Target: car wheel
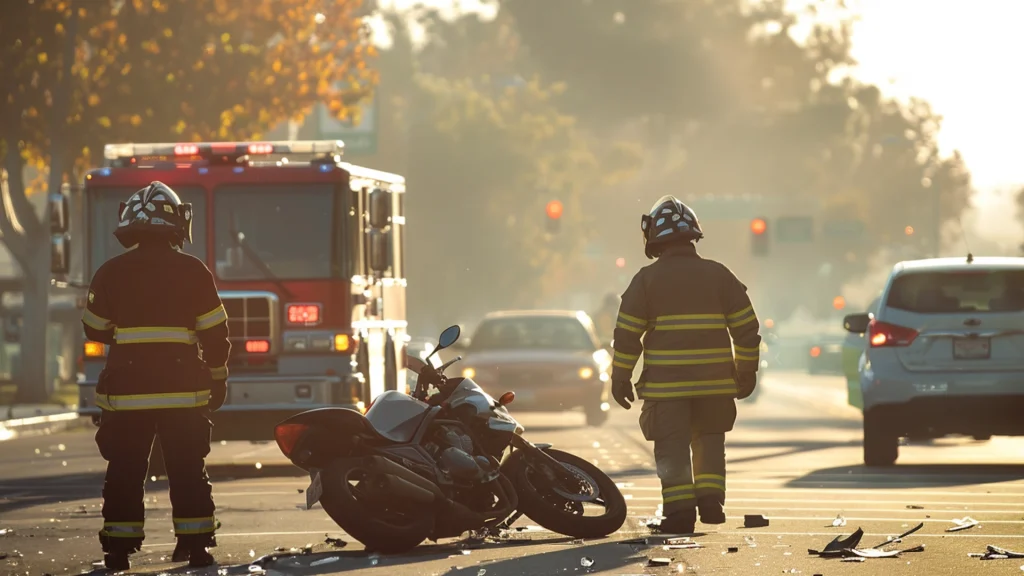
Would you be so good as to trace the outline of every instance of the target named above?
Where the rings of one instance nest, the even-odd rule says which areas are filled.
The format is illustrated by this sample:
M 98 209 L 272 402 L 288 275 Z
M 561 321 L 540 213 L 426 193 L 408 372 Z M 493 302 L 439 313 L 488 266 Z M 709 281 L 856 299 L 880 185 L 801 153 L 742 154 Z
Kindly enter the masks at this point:
M 879 417 L 877 413 L 868 410 L 864 415 L 863 430 L 863 447 L 864 461 L 867 466 L 892 466 L 898 458 L 899 448 L 899 436 L 892 432 Z

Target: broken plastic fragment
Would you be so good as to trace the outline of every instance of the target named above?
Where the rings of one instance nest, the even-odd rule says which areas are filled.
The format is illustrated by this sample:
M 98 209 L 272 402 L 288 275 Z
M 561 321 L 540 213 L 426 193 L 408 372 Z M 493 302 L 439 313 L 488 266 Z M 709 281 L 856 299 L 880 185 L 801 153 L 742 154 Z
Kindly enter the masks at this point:
M 865 562 L 866 558 L 854 556 L 854 557 L 843 558 L 840 562 Z
M 758 545 L 757 544 L 754 537 L 749 535 L 744 537 L 744 539 L 746 543 L 749 547 L 755 547 Z
M 335 547 L 340 548 L 347 546 L 347 542 L 339 538 L 335 538 L 326 536 L 324 542 Z
M 651 567 L 664 566 L 668 566 L 671 562 L 671 558 L 650 558 L 647 566 Z
M 923 506 L 915 505 L 907 505 L 906 508 L 908 509 L 919 510 L 923 509 Z
M 318 566 L 332 563 L 340 561 L 340 557 L 330 557 L 314 561 L 310 563 L 310 566 Z
M 832 527 L 842 527 L 847 525 L 847 521 L 841 512 L 832 522 Z
M 752 528 L 769 527 L 769 520 L 762 515 L 758 514 L 759 515 L 744 515 L 744 528 Z
M 737 547 L 728 547 L 727 550 L 728 553 L 734 553 L 738 552 L 739 548 Z
M 852 553 L 860 557 L 867 558 L 884 558 L 895 557 L 901 554 L 899 550 L 884 551 L 878 549 L 873 548 L 864 550 L 856 549 L 851 549 Z
M 1024 558 L 1024 553 L 1012 551 L 999 547 L 992 545 L 988 545 L 987 548 L 989 554 L 995 554 L 1004 555 L 1010 558 L 1016 558 L 1014 559 Z
M 890 537 L 884 542 L 872 547 L 876 549 L 881 548 L 887 545 L 901 542 L 905 538 L 910 535 L 918 531 L 923 528 L 924 524 L 923 522 L 916 526 L 895 537 Z
M 972 528 L 979 525 L 979 522 L 969 517 L 965 517 L 961 519 L 953 519 L 952 522 L 956 525 L 946 529 L 946 532 L 955 532 L 964 530 Z
M 253 564 L 248 567 L 248 572 L 253 575 L 266 575 L 266 570 L 262 567 L 258 565 Z
M 595 562 L 592 558 L 584 556 L 585 557 L 582 557 L 580 561 L 580 565 L 583 567 L 589 567 L 593 566 Z
M 255 557 L 255 551 L 251 549 L 249 552 L 249 556 L 251 557 Z
M 486 569 L 482 568 L 478 570 L 477 575 L 478 576 L 485 576 L 487 571 Z

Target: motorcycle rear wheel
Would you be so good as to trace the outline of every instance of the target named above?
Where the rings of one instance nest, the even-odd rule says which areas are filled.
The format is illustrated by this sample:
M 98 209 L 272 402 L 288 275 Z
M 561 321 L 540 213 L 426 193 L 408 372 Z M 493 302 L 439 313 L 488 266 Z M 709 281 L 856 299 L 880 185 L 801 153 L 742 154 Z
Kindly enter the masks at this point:
M 348 534 L 363 544 L 368 551 L 386 554 L 397 554 L 411 550 L 428 538 L 434 530 L 435 520 L 433 511 L 424 508 L 422 514 L 410 515 L 381 510 L 360 499 L 358 487 L 349 482 L 354 479 L 352 468 L 338 461 L 321 471 L 323 490 L 320 503 L 331 519 Z
M 572 454 L 554 449 L 546 449 L 547 454 L 564 465 L 580 477 L 582 482 L 589 484 L 592 480 L 598 490 L 597 500 L 592 503 L 604 506 L 603 514 L 585 517 L 582 503 L 568 499 L 553 490 L 546 478 L 529 467 L 523 459 L 523 453 L 519 451 L 519 461 L 510 463 L 519 499 L 519 511 L 548 530 L 576 538 L 600 538 L 616 532 L 625 522 L 627 511 L 626 501 L 615 483 L 603 472 L 589 462 Z

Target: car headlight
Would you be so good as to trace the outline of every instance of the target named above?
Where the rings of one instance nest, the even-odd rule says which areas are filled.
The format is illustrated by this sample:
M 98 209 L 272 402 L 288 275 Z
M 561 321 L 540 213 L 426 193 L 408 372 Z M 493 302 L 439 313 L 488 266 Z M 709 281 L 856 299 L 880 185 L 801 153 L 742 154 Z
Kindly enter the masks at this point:
M 462 372 L 462 377 L 465 378 L 471 379 L 475 377 L 476 373 L 475 369 L 471 367 L 465 367 Z
M 578 372 L 579 377 L 584 380 L 589 379 L 594 375 L 594 370 L 589 367 L 581 367 Z

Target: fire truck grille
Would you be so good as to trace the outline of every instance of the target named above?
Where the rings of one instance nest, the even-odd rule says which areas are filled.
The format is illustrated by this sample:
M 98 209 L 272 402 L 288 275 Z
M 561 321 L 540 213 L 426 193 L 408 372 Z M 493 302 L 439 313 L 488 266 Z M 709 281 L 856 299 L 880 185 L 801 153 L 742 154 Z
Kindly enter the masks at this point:
M 222 298 L 228 317 L 228 324 L 231 340 L 271 339 L 272 333 L 272 303 L 269 299 L 260 297 L 247 297 L 233 298 Z

